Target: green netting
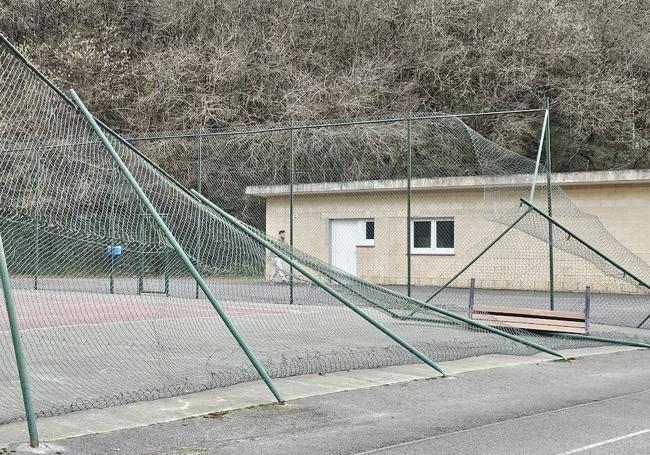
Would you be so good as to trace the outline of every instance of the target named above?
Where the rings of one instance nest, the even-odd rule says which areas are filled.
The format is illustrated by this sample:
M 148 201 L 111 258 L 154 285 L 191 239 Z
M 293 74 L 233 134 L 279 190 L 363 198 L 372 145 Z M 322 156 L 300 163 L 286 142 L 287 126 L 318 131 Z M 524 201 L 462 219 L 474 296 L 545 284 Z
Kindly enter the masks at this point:
M 433 264 L 412 262 L 412 294 L 424 300 L 459 271 L 525 209 L 518 200 L 529 193 L 533 162 L 484 138 L 455 117 L 414 115 L 412 119 L 371 119 L 359 122 L 339 121 L 327 126 L 303 123 L 265 128 L 193 132 L 134 139 L 133 143 L 160 161 L 167 174 L 109 131 L 105 131 L 122 160 L 271 376 L 276 377 L 413 363 L 419 360 L 256 240 L 240 226 L 199 202 L 167 175 L 200 191 L 248 226 L 355 305 L 436 362 L 492 353 L 529 355 L 539 351 L 432 309 L 402 295 L 407 258 L 406 192 L 410 149 L 413 219 L 453 220 L 454 251 L 425 256 Z M 178 255 L 81 114 L 4 43 L 0 47 L 0 163 L 1 181 L 0 232 L 4 242 L 38 416 L 189 393 L 260 378 L 197 285 Z M 531 212 L 509 234 L 430 303 L 465 314 L 469 299 L 468 280 L 476 279 L 475 300 L 513 306 L 548 306 L 548 220 Z M 585 286 L 592 286 L 594 333 L 647 341 L 647 330 L 633 328 L 648 313 L 647 290 L 555 226 L 553 243 L 557 257 L 557 308 L 579 308 Z M 644 278 L 648 267 L 616 242 L 595 219 L 579 211 L 559 189 L 553 188 L 555 215 Z M 332 219 L 375 221 L 373 237 L 360 247 L 355 273 L 333 264 L 328 245 Z M 4 307 L 0 312 L 0 423 L 21 418 L 20 395 Z M 594 343 L 501 326 L 506 331 L 553 348 L 583 347 Z M 545 184 L 539 183 L 534 202 L 545 208 Z M 432 197 L 438 204 L 427 213 L 416 213 Z M 285 241 L 276 238 L 280 229 L 288 231 Z M 293 191 L 293 211 L 287 196 Z

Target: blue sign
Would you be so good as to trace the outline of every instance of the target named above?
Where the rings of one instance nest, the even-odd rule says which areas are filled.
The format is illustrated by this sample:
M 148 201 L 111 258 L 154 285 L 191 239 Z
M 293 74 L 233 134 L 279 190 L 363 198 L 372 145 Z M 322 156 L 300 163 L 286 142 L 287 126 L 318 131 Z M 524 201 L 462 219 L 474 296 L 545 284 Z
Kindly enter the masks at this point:
M 110 245 L 106 247 L 107 255 L 109 256 L 116 257 L 121 255 L 122 253 L 122 247 L 121 245 L 117 245 L 113 246 Z

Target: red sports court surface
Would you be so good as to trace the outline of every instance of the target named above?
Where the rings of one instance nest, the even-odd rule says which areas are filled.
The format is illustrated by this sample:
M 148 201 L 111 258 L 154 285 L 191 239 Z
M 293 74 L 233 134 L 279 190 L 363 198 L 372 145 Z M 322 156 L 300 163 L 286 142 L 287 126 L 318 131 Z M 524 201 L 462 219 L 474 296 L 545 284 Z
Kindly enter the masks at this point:
M 21 329 L 35 329 L 60 327 L 64 326 L 121 323 L 149 320 L 168 320 L 192 318 L 196 319 L 218 317 L 216 311 L 206 299 L 186 299 L 153 295 L 116 295 L 75 292 L 22 290 L 17 288 L 13 293 Z M 229 316 L 271 316 L 292 314 L 305 311 L 299 307 L 275 304 L 237 302 L 235 303 L 224 302 L 223 306 Z M 3 309 L 0 313 L 0 331 L 9 330 L 7 312 Z

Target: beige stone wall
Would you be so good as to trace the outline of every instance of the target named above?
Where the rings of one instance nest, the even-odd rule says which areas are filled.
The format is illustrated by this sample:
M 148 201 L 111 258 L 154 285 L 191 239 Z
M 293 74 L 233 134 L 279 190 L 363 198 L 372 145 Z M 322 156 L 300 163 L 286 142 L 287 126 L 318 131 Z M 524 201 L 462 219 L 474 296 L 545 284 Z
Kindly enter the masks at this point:
M 580 187 L 568 187 L 563 189 L 567 194 L 583 211 L 597 216 L 608 231 L 625 246 L 647 263 L 650 263 L 650 201 L 650 185 L 638 184 L 634 185 L 596 185 Z
M 339 193 L 315 195 L 297 195 L 294 200 L 294 243 L 296 247 L 329 263 L 329 223 L 331 219 L 375 219 L 375 247 L 357 247 L 357 275 L 379 284 L 405 284 L 407 273 L 405 192 Z M 455 190 L 451 191 L 418 191 L 413 193 L 412 218 L 453 217 L 455 221 L 455 255 L 412 255 L 412 282 L 416 285 L 435 285 L 445 281 L 479 252 L 481 248 L 471 248 L 476 244 L 485 245 L 505 229 L 503 225 L 487 221 L 484 216 L 485 194 L 478 190 Z M 583 210 L 599 217 L 603 224 L 616 239 L 646 262 L 650 261 L 650 242 L 646 227 L 650 225 L 650 213 L 647 209 L 650 198 L 650 185 L 591 185 L 579 187 L 567 187 L 564 192 Z M 465 286 L 470 277 L 474 277 L 480 287 L 504 289 L 548 289 L 547 243 L 533 239 L 524 233 L 514 230 L 454 284 Z M 558 290 L 580 290 L 588 283 L 594 291 L 620 292 L 624 284 L 621 280 L 605 278 L 601 272 L 586 261 L 556 250 L 556 286 Z M 267 199 L 267 233 L 275 237 L 280 229 L 289 230 L 288 197 L 274 196 Z M 490 198 L 499 198 L 499 192 L 489 194 Z

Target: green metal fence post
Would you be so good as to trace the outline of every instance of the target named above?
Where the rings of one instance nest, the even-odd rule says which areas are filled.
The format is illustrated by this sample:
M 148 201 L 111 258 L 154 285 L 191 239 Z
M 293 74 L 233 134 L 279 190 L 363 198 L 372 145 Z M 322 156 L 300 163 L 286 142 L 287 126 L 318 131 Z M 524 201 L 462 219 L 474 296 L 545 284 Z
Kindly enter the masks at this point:
M 40 210 L 41 188 L 41 152 L 40 149 L 37 153 L 36 165 L 37 169 L 36 196 L 35 209 L 35 261 L 34 284 L 34 290 L 38 290 L 41 257 L 40 256 Z
M 203 153 L 202 155 L 202 135 L 200 132 L 198 136 L 197 157 L 198 162 L 197 169 L 197 190 L 202 191 Z M 197 250 L 195 255 L 198 261 L 200 255 L 202 240 L 202 229 L 201 231 L 202 223 L 202 213 L 203 212 L 199 211 L 197 217 Z M 199 299 L 200 294 L 200 290 L 198 282 L 196 282 L 195 289 L 195 298 Z
M 547 207 L 549 216 L 552 216 L 552 178 L 551 174 L 552 170 L 551 147 L 550 138 L 550 106 L 548 97 L 544 97 L 544 105 L 546 121 L 546 127 L 544 140 L 545 144 L 547 175 Z M 553 233 L 553 225 L 549 222 L 548 227 L 549 249 L 549 287 L 550 307 L 551 311 L 555 309 L 554 278 L 554 256 Z
M 109 253 L 110 266 L 109 285 L 109 293 L 114 295 L 114 269 L 115 263 L 114 250 L 116 241 L 115 237 L 114 228 L 114 216 L 115 194 L 116 191 L 115 186 L 115 174 L 117 169 L 111 170 L 111 193 L 110 197 L 111 201 L 111 208 L 109 216 L 109 224 L 110 250 L 106 252 Z
M 540 344 L 527 340 L 526 339 L 472 319 L 430 304 L 414 298 L 406 296 L 396 291 L 376 285 L 369 285 L 373 290 L 394 297 L 417 307 L 443 315 L 451 319 L 465 323 L 469 325 L 503 337 L 538 350 L 566 360 L 564 356 L 558 352 Z M 377 307 L 378 305 L 350 286 L 343 281 L 348 281 L 364 284 L 368 287 L 369 283 L 365 282 L 354 275 L 347 274 L 343 272 L 338 272 L 335 274 L 325 274 L 328 278 L 342 286 L 352 293 L 357 295 L 369 303 Z M 399 320 L 408 320 L 422 322 L 422 320 L 417 318 L 411 318 L 407 316 L 399 316 L 395 313 L 384 308 L 380 308 Z M 339 277 L 344 275 L 344 280 Z M 416 314 L 417 310 L 410 314 Z
M 537 343 L 527 340 L 523 338 L 472 319 L 441 308 L 429 304 L 386 288 L 375 288 L 386 294 L 403 299 L 411 304 L 423 309 L 429 310 L 443 315 L 455 320 L 462 322 L 474 327 L 480 328 L 488 332 L 496 334 L 511 340 L 528 346 L 563 359 L 567 358 L 558 352 Z M 356 291 L 335 278 L 335 281 L 345 287 L 350 291 L 366 299 Z M 419 321 L 415 318 L 405 317 L 401 317 L 400 320 L 408 320 Z M 416 314 L 417 310 L 410 314 Z
M 164 294 L 168 297 L 170 293 L 170 272 L 169 253 L 169 249 L 165 244 L 163 252 L 164 284 Z
M 239 220 L 226 212 L 199 193 L 192 191 L 194 195 L 208 207 L 242 231 L 254 239 L 261 245 L 286 262 L 290 264 L 299 272 L 312 282 L 342 303 L 358 315 L 381 331 L 404 348 L 409 352 L 440 373 L 445 375 L 444 371 L 433 361 L 391 330 L 376 320 L 359 308 L 353 303 L 319 278 L 305 267 L 293 259 L 292 255 L 287 254 L 275 245 L 262 237 Z
M 15 356 L 22 394 L 30 442 L 30 446 L 34 448 L 39 447 L 39 441 L 28 376 L 26 364 L 15 307 L 6 258 L 1 236 L 0 237 L 0 276 L 2 283 L 4 297 L 15 355 Z
M 650 318 L 650 314 L 648 314 L 637 326 L 637 328 L 641 328 Z
M 468 269 L 513 228 L 532 210 L 529 208 L 513 222 L 503 231 L 478 254 L 450 279 L 444 284 L 427 299 L 426 298 L 425 303 L 428 303 L 450 285 Z M 415 310 L 411 315 L 411 316 L 417 312 Z
M 290 124 L 289 163 L 289 188 L 290 192 L 289 205 L 289 243 L 292 256 L 293 256 L 294 238 L 294 163 L 294 139 L 293 118 Z M 290 267 L 289 285 L 290 295 L 290 304 L 294 304 L 294 270 L 292 264 Z
M 528 200 L 521 198 L 520 201 L 558 228 L 564 232 L 601 258 L 621 271 L 626 275 L 635 280 L 640 285 L 650 290 L 650 284 L 609 257 L 600 251 L 549 215 L 545 213 Z M 640 328 L 644 323 L 650 319 L 650 314 L 636 327 Z
M 407 254 L 407 294 L 410 298 L 412 291 L 412 265 L 411 242 L 412 233 L 411 232 L 411 221 L 412 199 L 412 190 L 411 186 L 412 180 L 412 148 L 411 144 L 412 114 L 410 111 L 406 116 L 407 130 L 407 158 L 406 162 L 407 172 L 407 234 L 406 238 Z
M 138 252 L 138 294 L 142 294 L 144 291 L 145 259 L 145 254 L 144 247 L 145 243 L 144 232 L 143 220 L 144 220 L 143 214 L 139 214 L 138 218 L 137 227 L 138 235 L 139 239 Z
M 226 326 L 277 400 L 283 402 L 282 397 L 264 368 L 241 335 L 236 327 L 222 307 L 201 275 L 167 226 L 139 184 L 88 110 L 74 90 L 70 90 L 70 95 L 76 105 L 100 139 L 102 143 L 113 159 L 149 213 L 154 219 L 167 240 L 179 256 L 185 266 L 199 284 L 201 289 L 219 315 Z

